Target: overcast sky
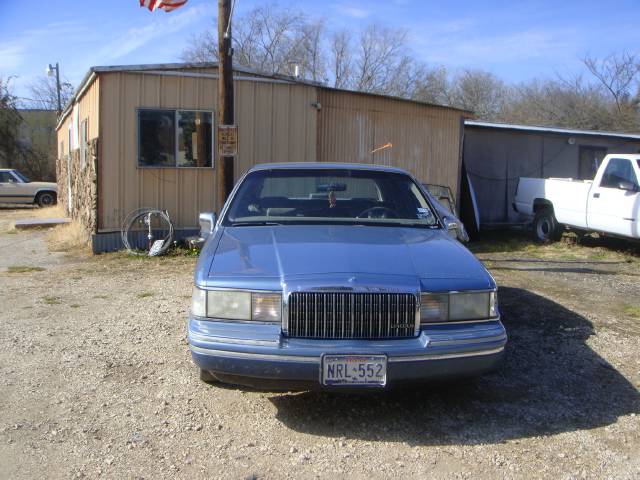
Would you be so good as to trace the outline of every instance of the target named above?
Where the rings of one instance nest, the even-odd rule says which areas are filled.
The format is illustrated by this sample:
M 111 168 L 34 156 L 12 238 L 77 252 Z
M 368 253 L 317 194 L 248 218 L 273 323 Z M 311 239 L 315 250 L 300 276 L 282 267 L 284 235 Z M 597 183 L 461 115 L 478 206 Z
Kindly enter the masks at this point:
M 577 72 L 580 68 L 579 58 L 587 54 L 601 56 L 614 52 L 640 52 L 640 0 L 615 1 L 565 0 L 518 2 L 511 1 L 373 0 L 292 0 L 278 4 L 299 9 L 311 17 L 323 17 L 329 29 L 341 27 L 355 28 L 372 23 L 407 28 L 414 55 L 432 65 L 443 65 L 451 69 L 480 68 L 490 71 L 511 82 Z M 62 74 L 76 86 L 90 66 L 169 62 L 177 60 L 191 34 L 214 27 L 217 0 L 189 0 L 186 6 L 170 13 L 158 11 L 152 13 L 139 7 L 138 0 L 85 1 L 72 0 L 0 0 L 0 76 L 16 76 L 13 83 L 18 96 L 28 96 L 27 84 L 44 71 L 48 63 L 60 62 Z M 237 0 L 236 12 L 240 13 L 264 2 L 256 0 Z

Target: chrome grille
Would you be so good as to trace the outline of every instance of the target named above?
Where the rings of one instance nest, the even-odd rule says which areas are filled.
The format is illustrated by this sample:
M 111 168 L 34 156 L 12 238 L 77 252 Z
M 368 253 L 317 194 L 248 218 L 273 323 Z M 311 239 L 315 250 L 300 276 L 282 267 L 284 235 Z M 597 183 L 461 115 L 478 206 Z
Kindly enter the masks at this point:
M 289 295 L 288 304 L 288 336 L 300 338 L 335 339 L 370 339 L 403 338 L 415 336 L 415 330 L 417 301 L 415 295 L 403 293 L 366 293 L 294 292 Z

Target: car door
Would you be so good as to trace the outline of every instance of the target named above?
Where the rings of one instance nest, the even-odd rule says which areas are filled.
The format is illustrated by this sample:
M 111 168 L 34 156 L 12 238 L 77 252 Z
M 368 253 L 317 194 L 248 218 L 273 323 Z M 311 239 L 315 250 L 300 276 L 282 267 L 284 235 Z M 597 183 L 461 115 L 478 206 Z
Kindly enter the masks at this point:
M 640 238 L 639 224 L 640 192 L 640 185 L 637 174 L 635 160 L 613 157 L 608 160 L 602 172 L 597 175 L 589 195 L 587 217 L 589 229 L 635 238 Z M 625 184 L 634 187 L 630 190 L 622 188 Z
M 24 200 L 21 195 L 19 180 L 9 171 L 0 172 L 0 203 L 22 203 Z

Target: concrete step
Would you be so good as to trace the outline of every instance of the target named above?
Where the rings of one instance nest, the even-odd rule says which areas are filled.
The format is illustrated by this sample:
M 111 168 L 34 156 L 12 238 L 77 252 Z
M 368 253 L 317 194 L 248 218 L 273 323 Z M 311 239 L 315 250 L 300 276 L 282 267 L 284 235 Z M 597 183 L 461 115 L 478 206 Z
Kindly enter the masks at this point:
M 13 223 L 16 229 L 30 229 L 39 228 L 54 227 L 54 226 L 67 224 L 71 222 L 71 220 L 67 218 L 43 218 L 41 219 L 31 219 L 17 220 Z

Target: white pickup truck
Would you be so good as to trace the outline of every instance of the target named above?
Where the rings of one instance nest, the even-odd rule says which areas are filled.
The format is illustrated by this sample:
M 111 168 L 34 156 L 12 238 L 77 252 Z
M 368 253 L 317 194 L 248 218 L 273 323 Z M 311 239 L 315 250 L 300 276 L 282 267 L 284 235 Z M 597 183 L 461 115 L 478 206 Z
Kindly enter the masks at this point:
M 640 154 L 610 154 L 604 158 L 593 180 L 519 178 L 514 205 L 515 211 L 532 216 L 534 237 L 541 242 L 557 241 L 566 227 L 580 231 L 595 232 L 635 239 L 640 239 Z

